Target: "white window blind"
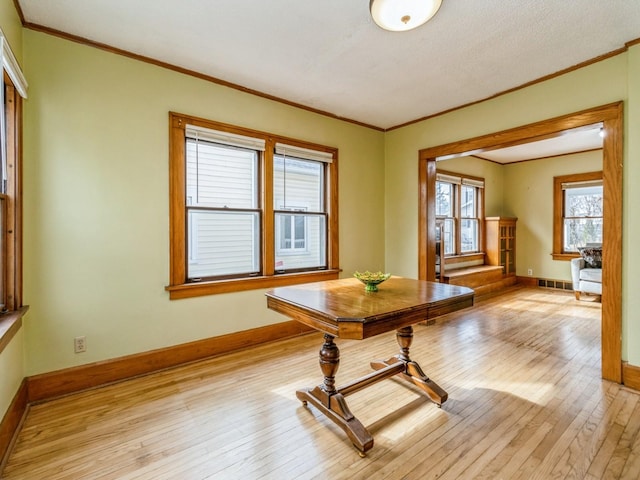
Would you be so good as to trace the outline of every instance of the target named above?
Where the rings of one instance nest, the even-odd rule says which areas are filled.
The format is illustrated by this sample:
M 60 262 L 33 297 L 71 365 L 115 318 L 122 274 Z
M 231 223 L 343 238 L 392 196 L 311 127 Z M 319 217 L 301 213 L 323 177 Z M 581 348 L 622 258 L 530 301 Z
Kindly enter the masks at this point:
M 603 180 L 592 180 L 590 181 L 568 182 L 561 184 L 562 189 L 565 190 L 575 188 L 594 187 L 598 187 L 603 185 Z
M 479 188 L 484 188 L 484 181 L 466 178 L 462 178 L 462 184 L 465 185 L 474 187 Z
M 228 132 L 213 130 L 201 127 L 191 125 L 187 125 L 185 131 L 186 137 L 197 140 L 207 141 L 215 143 L 261 151 L 265 151 L 265 141 L 264 139 L 245 136 Z
M 319 161 L 327 163 L 332 163 L 333 159 L 333 155 L 331 153 L 315 150 L 280 143 L 276 143 L 275 152 L 277 154 L 299 158 L 310 160 Z
M 438 182 L 442 182 L 454 184 L 461 184 L 461 178 L 459 177 L 441 173 L 437 173 L 436 175 L 436 179 Z

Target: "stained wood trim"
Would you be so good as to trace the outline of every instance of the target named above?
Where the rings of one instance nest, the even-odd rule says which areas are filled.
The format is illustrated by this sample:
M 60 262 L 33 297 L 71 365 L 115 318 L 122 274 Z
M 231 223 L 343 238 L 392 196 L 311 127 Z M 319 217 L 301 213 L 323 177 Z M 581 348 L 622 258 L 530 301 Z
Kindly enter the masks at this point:
M 564 195 L 562 187 L 562 183 L 578 182 L 596 180 L 603 180 L 603 175 L 602 171 L 597 171 L 593 172 L 578 173 L 554 177 L 553 198 L 553 250 L 552 255 L 554 260 L 571 260 L 580 254 L 563 251 L 564 244 L 563 240 L 563 231 Z
M 421 158 L 434 158 L 460 156 L 471 152 L 478 153 L 484 151 L 515 146 L 543 139 L 552 138 L 559 135 L 563 131 L 599 123 L 616 117 L 618 105 L 621 109 L 622 101 L 605 105 L 517 127 L 506 130 L 464 140 L 457 141 L 442 145 L 426 148 L 420 151 Z M 608 132 L 604 126 L 606 134 L 602 143 L 606 143 Z
M 569 261 L 580 256 L 580 254 L 578 253 L 559 253 L 561 254 L 552 253 L 551 255 L 553 259 L 553 260 L 568 261 Z
M 622 349 L 621 341 L 622 333 L 622 257 L 623 245 L 622 241 L 623 169 L 623 102 L 610 106 L 609 115 L 603 115 L 605 136 L 603 140 L 603 202 L 604 206 L 603 239 L 603 268 L 602 281 L 603 285 L 602 306 L 602 375 L 604 379 L 622 383 L 622 365 L 621 361 Z
M 166 286 L 165 290 L 169 292 L 170 299 L 174 300 L 214 294 L 230 293 L 234 292 L 276 287 L 319 281 L 331 280 L 339 278 L 340 269 L 331 269 L 311 272 L 294 273 L 260 277 L 256 277 L 227 280 L 216 282 L 197 282 L 170 286 Z
M 327 207 L 328 218 L 327 233 L 328 250 L 327 255 L 328 264 L 330 268 L 339 268 L 339 176 L 339 151 L 335 151 L 333 159 L 333 165 L 330 170 L 330 174 L 326 176 L 328 185 L 326 186 L 327 192 L 326 198 L 329 203 Z
M 297 336 L 313 330 L 295 321 L 289 321 L 234 333 L 141 353 L 27 377 L 28 395 L 28 403 L 39 402 L 64 395 L 147 374 L 161 370 L 262 344 L 276 340 Z
M 640 367 L 638 366 L 632 365 L 627 362 L 623 362 L 623 384 L 628 387 L 636 390 L 640 390 Z
M 435 256 L 435 245 L 429 245 L 434 241 L 435 215 L 427 211 L 429 202 L 435 202 L 432 181 L 428 174 L 427 165 L 444 156 L 454 156 L 474 151 L 523 144 L 568 130 L 602 122 L 605 133 L 603 141 L 603 167 L 604 211 L 603 244 L 607 246 L 603 251 L 602 337 L 602 378 L 620 383 L 622 379 L 621 337 L 622 329 L 622 302 L 620 293 L 622 289 L 622 212 L 623 126 L 623 101 L 609 104 L 482 136 L 424 149 L 419 152 L 419 248 L 418 257 L 420 278 L 426 278 L 432 261 Z
M 0 315 L 0 353 L 4 350 L 11 340 L 20 329 L 22 325 L 22 317 L 25 315 L 29 308 L 27 305 L 20 308 L 20 309 Z
M 435 158 L 425 158 L 419 157 L 419 217 L 418 221 L 419 235 L 418 255 L 419 269 L 419 279 L 431 281 L 435 281 L 436 277 L 435 262 L 435 255 L 436 251 L 435 240 L 435 211 L 436 163 Z
M 5 85 L 6 102 L 5 111 L 7 121 L 6 130 L 7 174 L 7 184 L 6 207 L 4 219 L 5 223 L 5 239 L 3 247 L 6 260 L 4 284 L 5 298 L 5 305 L 8 310 L 13 311 L 21 305 L 22 299 L 22 98 L 9 80 Z
M 444 262 L 446 266 L 453 266 L 460 263 L 475 261 L 485 260 L 485 251 L 477 253 L 448 256 L 444 256 Z
M 25 23 L 25 19 L 19 0 L 13 0 L 13 2 L 14 6 L 22 25 L 24 26 L 26 22 Z
M 24 417 L 28 407 L 27 390 L 27 382 L 24 378 L 15 395 L 0 424 L 0 457 L 2 460 L 0 464 L 0 471 L 2 471 L 6 460 L 10 452 L 12 444 Z
M 524 287 L 537 287 L 537 278 L 533 277 L 530 277 L 516 276 L 516 283 Z
M 169 112 L 169 188 L 170 284 L 164 288 L 170 293 L 170 300 L 207 295 L 233 292 L 323 280 L 337 279 L 339 274 L 338 171 L 338 149 L 330 147 L 191 116 Z M 265 149 L 260 158 L 260 205 L 262 221 L 260 260 L 263 274 L 258 277 L 246 277 L 197 282 L 187 282 L 187 253 L 185 229 L 186 222 L 185 203 L 186 174 L 185 159 L 185 125 L 194 125 L 265 140 Z M 278 142 L 329 153 L 332 157 L 332 163 L 324 163 L 325 173 L 325 197 L 327 218 L 327 269 L 279 274 L 275 274 L 273 199 L 273 146 Z

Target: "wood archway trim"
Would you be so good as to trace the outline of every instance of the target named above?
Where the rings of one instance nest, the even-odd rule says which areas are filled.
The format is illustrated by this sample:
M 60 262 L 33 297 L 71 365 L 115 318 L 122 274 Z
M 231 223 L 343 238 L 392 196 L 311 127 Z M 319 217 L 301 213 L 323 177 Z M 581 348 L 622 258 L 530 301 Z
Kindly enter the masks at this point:
M 457 156 L 522 144 L 559 135 L 566 131 L 602 122 L 605 132 L 603 143 L 603 183 L 604 209 L 603 242 L 606 247 L 603 252 L 602 334 L 602 378 L 622 383 L 621 335 L 622 331 L 622 186 L 623 164 L 623 102 L 616 102 L 611 104 L 530 124 L 491 134 L 424 149 L 419 151 L 419 279 L 435 280 L 435 185 L 436 159 L 451 156 Z

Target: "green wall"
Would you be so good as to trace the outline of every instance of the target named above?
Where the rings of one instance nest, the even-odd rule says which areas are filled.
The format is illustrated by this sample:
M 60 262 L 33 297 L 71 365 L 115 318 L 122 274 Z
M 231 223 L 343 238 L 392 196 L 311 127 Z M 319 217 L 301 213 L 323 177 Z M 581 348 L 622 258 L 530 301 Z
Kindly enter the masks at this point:
M 24 162 L 25 192 L 24 298 L 31 307 L 26 329 L 28 375 L 160 348 L 289 320 L 267 309 L 263 290 L 171 301 L 164 289 L 169 277 L 168 194 L 168 112 L 174 111 L 339 148 L 339 198 L 340 258 L 344 277 L 356 270 L 384 269 L 384 133 L 327 117 L 231 89 L 142 62 L 30 30 L 24 30 L 25 74 L 31 86 L 25 108 Z M 73 337 L 86 335 L 87 353 L 73 353 Z
M 640 279 L 631 273 L 639 269 L 640 257 L 625 254 L 629 249 L 631 235 L 640 229 L 640 221 L 633 211 L 634 206 L 640 204 L 640 190 L 636 186 L 640 171 L 640 45 L 635 45 L 626 52 L 549 80 L 482 102 L 388 132 L 385 138 L 385 166 L 386 270 L 412 278 L 417 276 L 418 196 L 417 180 L 419 150 L 496 132 L 623 100 L 625 108 L 624 143 L 623 258 L 622 298 L 623 358 L 635 365 L 640 365 L 640 313 L 640 301 L 628 295 L 638 290 Z M 545 230 L 542 219 L 530 218 L 533 212 L 522 204 L 521 195 L 510 182 L 520 182 L 524 187 L 524 176 L 529 168 L 536 170 L 543 167 L 522 165 L 505 169 L 503 215 L 518 215 L 518 236 L 522 231 L 523 241 L 533 251 L 525 251 L 518 237 L 517 269 L 520 276 L 530 266 L 536 271 L 547 272 L 552 279 L 568 267 L 548 264 L 549 247 L 540 239 Z M 403 244 L 402 250 L 389 247 L 396 244 Z M 532 180 L 530 188 L 540 188 Z M 589 157 L 588 162 L 598 162 L 595 158 Z
M 527 276 L 530 268 L 533 272 L 533 277 L 571 281 L 569 262 L 553 260 L 551 256 L 553 235 L 553 176 L 602 170 L 602 150 L 581 153 L 521 162 L 504 165 L 474 157 L 462 157 L 437 162 L 437 169 L 485 178 L 485 216 L 506 216 L 518 218 L 517 228 L 516 271 L 517 276 Z
M 632 295 L 640 282 L 632 273 L 640 269 L 639 257 L 625 254 L 640 226 L 632 208 L 640 203 L 640 93 L 640 44 L 627 52 L 539 84 L 383 134 L 374 130 L 336 120 L 45 34 L 22 29 L 11 0 L 0 0 L 0 24 L 29 81 L 29 99 L 25 102 L 24 145 L 24 299 L 31 307 L 23 328 L 0 355 L 0 412 L 5 411 L 22 377 L 284 321 L 282 317 L 266 309 L 263 290 L 170 301 L 164 287 L 168 282 L 168 111 L 175 111 L 337 147 L 340 152 L 340 257 L 344 277 L 359 269 L 383 269 L 401 275 L 417 278 L 418 150 L 498 131 L 621 100 L 625 100 L 625 150 L 623 224 L 623 358 L 640 366 L 640 313 L 640 297 Z M 565 173 L 558 162 L 550 161 L 496 168 L 477 165 L 463 168 L 486 169 L 496 193 L 487 198 L 487 214 L 518 215 L 518 274 L 531 267 L 556 279 L 555 263 L 549 261 L 548 222 L 524 202 L 523 188 L 533 189 L 546 199 L 547 177 Z M 88 351 L 83 354 L 73 354 L 73 338 L 86 334 Z M 567 161 L 598 163 L 594 155 L 583 154 Z
M 637 294 L 640 281 L 637 274 L 640 270 L 640 256 L 631 249 L 636 247 L 640 233 L 640 217 L 637 212 L 640 204 L 640 50 L 640 44 L 636 44 L 627 52 L 628 64 L 628 96 L 625 105 L 625 131 L 626 135 L 624 144 L 626 151 L 624 168 L 623 191 L 624 202 L 623 207 L 623 321 L 623 355 L 627 353 L 626 359 L 633 365 L 640 366 L 640 295 Z
M 22 65 L 22 27 L 20 19 L 15 8 L 13 0 L 0 0 L 0 27 L 4 35 L 10 46 L 12 51 L 18 62 Z
M 570 262 L 555 260 L 550 256 L 553 250 L 553 176 L 564 175 L 602 170 L 602 150 L 577 154 L 504 165 L 504 215 L 517 217 L 516 272 L 517 276 L 527 276 L 528 269 L 533 269 L 533 277 L 571 281 Z

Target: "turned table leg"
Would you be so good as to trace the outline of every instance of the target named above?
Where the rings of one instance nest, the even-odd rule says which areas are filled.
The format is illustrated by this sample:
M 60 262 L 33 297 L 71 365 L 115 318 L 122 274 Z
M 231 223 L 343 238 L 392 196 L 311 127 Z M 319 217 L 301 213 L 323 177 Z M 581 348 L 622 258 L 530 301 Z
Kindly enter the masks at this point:
M 324 391 L 330 395 L 336 393 L 335 384 L 335 375 L 338 369 L 340 361 L 340 353 L 338 347 L 334 342 L 334 337 L 325 333 L 324 338 L 324 343 L 321 348 L 319 354 L 319 359 L 320 367 L 324 376 Z
M 426 375 L 418 364 L 410 359 L 409 351 L 413 338 L 413 329 L 411 325 L 397 330 L 396 335 L 397 342 L 400 347 L 400 353 L 392 357 L 385 361 L 382 360 L 371 362 L 371 367 L 376 370 L 379 370 L 401 362 L 405 367 L 403 372 L 400 372 L 403 378 L 413 383 L 428 395 L 428 397 L 439 407 L 447 400 L 448 396 L 447 392 L 439 386 Z
M 304 389 L 296 391 L 296 396 L 305 405 L 310 402 L 336 424 L 344 430 L 362 457 L 373 445 L 373 437 L 360 422 L 350 411 L 344 395 L 335 388 L 335 375 L 338 369 L 340 356 L 338 347 L 334 342 L 334 336 L 324 334 L 324 342 L 319 353 L 319 362 L 324 378 L 323 384 L 311 389 Z

